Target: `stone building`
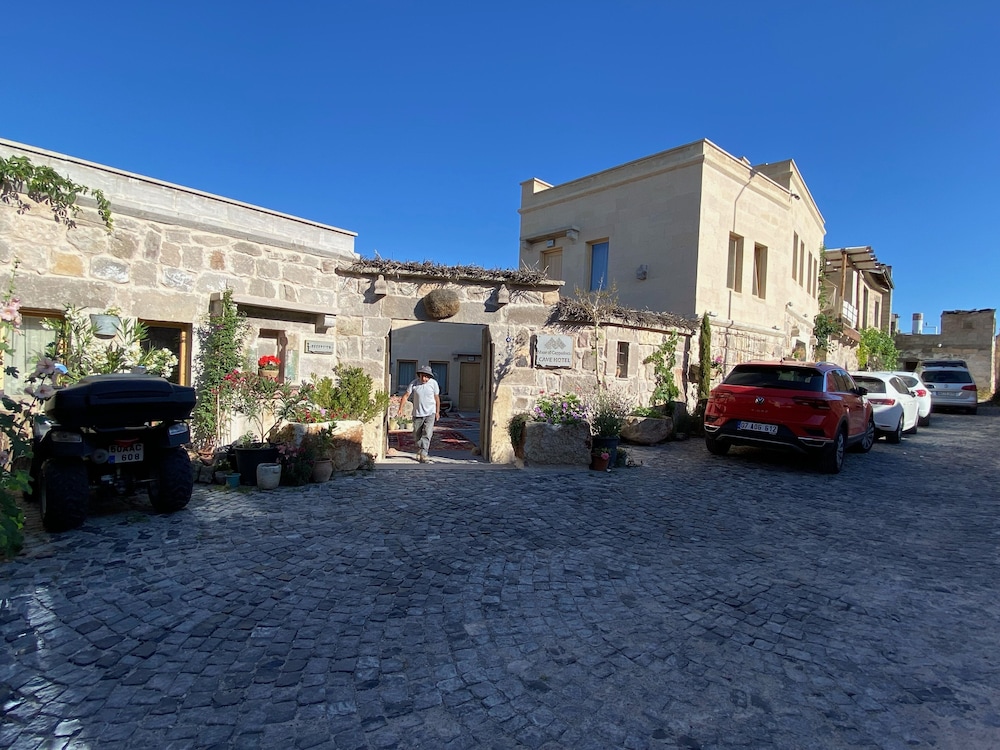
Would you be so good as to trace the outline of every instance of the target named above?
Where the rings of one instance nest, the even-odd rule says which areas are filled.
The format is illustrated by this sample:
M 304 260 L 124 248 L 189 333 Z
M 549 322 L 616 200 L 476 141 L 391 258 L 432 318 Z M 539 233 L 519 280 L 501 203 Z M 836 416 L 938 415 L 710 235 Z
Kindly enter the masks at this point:
M 513 454 L 505 427 L 512 413 L 529 408 L 539 391 L 586 390 L 604 374 L 616 380 L 639 403 L 645 403 L 653 389 L 653 368 L 642 360 L 670 334 L 680 334 L 676 379 L 686 392 L 692 326 L 683 317 L 651 316 L 612 320 L 601 330 L 553 315 L 562 284 L 534 273 L 361 260 L 354 250 L 355 233 L 17 143 L 0 140 L 0 157 L 23 156 L 87 187 L 101 189 L 111 203 L 114 230 L 106 229 L 92 200 L 82 196 L 75 228 L 56 221 L 43 204 L 21 213 L 13 204 L 0 203 L 0 270 L 9 270 L 20 260 L 15 289 L 23 304 L 24 327 L 14 343 L 14 363 L 24 372 L 46 341 L 41 319 L 59 317 L 67 304 L 93 314 L 113 308 L 148 325 L 154 344 L 170 348 L 181 362 L 174 379 L 191 384 L 199 357 L 198 326 L 228 288 L 251 325 L 251 356 L 278 355 L 284 381 L 299 382 L 331 373 L 336 364 L 361 367 L 386 391 L 397 392 L 411 362 L 432 360 L 439 366 L 454 367 L 454 398 L 481 411 L 481 452 L 491 461 L 511 461 Z M 386 445 L 386 421 L 365 427 L 364 450 L 383 457 Z M 569 346 L 564 360 L 552 365 L 539 358 L 538 344 L 551 335 Z M 429 303 L 442 295 L 450 303 L 441 307 Z
M 565 280 L 565 289 L 598 290 L 614 286 L 621 303 L 629 307 L 672 312 L 687 319 L 709 313 L 713 327 L 713 355 L 724 358 L 726 368 L 748 358 L 813 357 L 812 322 L 817 312 L 825 223 L 794 161 L 753 165 L 745 158 L 737 158 L 705 139 L 554 186 L 536 178 L 522 182 L 520 263 L 545 269 L 552 278 Z
M 998 381 L 998 371 L 996 325 L 996 309 L 983 309 L 978 310 L 958 310 L 942 312 L 940 334 L 925 334 L 917 325 L 911 334 L 897 333 L 894 338 L 895 344 L 900 353 L 899 360 L 901 369 L 916 371 L 925 360 L 948 359 L 964 359 L 978 387 L 980 401 L 988 399 L 996 392 Z

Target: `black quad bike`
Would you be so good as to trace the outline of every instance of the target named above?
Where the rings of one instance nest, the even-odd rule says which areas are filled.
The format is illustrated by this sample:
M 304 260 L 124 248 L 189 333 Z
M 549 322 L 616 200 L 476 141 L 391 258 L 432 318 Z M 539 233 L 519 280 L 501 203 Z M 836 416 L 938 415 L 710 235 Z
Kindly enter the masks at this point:
M 63 531 L 80 526 L 85 521 L 92 490 L 100 498 L 126 498 L 145 488 L 154 511 L 167 513 L 186 508 L 193 490 L 193 471 L 185 445 L 191 441 L 187 421 L 195 405 L 195 390 L 152 375 L 109 374 L 83 377 L 78 383 L 57 391 L 46 404 L 45 415 L 36 422 L 31 473 L 34 497 L 40 502 L 43 526 L 49 531 Z

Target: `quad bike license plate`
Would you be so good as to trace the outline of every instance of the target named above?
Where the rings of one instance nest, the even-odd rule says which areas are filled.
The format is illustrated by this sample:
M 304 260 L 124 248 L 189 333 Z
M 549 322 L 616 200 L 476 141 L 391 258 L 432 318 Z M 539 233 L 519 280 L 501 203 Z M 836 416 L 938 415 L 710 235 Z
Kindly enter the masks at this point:
M 140 442 L 124 444 L 113 444 L 108 447 L 109 456 L 108 463 L 115 464 L 134 462 L 141 462 L 144 458 L 144 445 Z

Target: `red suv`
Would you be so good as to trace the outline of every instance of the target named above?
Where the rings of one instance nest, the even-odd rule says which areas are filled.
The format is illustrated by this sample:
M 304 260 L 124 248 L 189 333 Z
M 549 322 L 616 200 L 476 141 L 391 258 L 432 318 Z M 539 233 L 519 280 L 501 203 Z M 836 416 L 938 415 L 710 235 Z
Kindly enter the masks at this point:
M 810 363 L 784 360 L 779 362 L 753 361 L 735 366 L 723 382 L 712 391 L 705 410 L 704 425 L 707 449 L 714 455 L 725 455 L 730 445 L 749 445 L 767 448 L 788 449 L 817 457 L 822 470 L 829 473 L 841 471 L 846 448 L 850 447 L 860 452 L 868 452 L 876 439 L 872 408 L 865 397 L 867 390 L 857 385 L 846 371 L 830 362 Z

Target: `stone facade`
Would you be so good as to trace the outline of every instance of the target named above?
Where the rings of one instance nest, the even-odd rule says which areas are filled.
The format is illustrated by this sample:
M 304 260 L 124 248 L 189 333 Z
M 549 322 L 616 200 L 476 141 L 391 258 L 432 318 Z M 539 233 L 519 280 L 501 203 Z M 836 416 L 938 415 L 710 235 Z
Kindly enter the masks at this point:
M 434 323 L 433 336 L 447 342 L 452 331 L 463 332 L 448 344 L 425 339 L 426 347 L 439 346 L 443 357 L 456 353 L 479 358 L 481 365 L 481 451 L 491 462 L 514 460 L 506 427 L 511 414 L 531 408 L 540 390 L 585 392 L 595 387 L 598 375 L 625 388 L 638 404 L 646 404 L 653 389 L 652 366 L 641 362 L 674 329 L 616 323 L 595 332 L 592 327 L 550 320 L 562 284 L 505 285 L 490 276 L 437 278 L 433 273 L 398 273 L 382 279 L 377 272 L 358 271 L 354 233 L 18 144 L 0 141 L 0 155 L 23 155 L 89 187 L 102 189 L 110 201 L 115 229 L 107 232 L 93 205 L 84 199 L 75 229 L 56 222 L 44 205 L 19 215 L 12 205 L 0 204 L 0 271 L 10 269 L 15 259 L 22 261 L 15 285 L 27 317 L 55 316 L 68 304 L 94 313 L 117 307 L 123 315 L 179 331 L 179 382 L 191 384 L 200 351 L 195 330 L 227 288 L 251 325 L 251 354 L 279 354 L 283 379 L 294 382 L 330 374 L 336 364 L 362 367 L 380 389 L 396 391 L 391 363 L 399 352 L 390 354 L 393 328 Z M 564 368 L 536 367 L 532 346 L 539 334 L 569 335 L 573 353 Z M 675 376 L 684 393 L 691 391 L 686 374 L 691 360 L 691 330 L 681 327 Z M 364 450 L 383 457 L 386 443 L 385 422 L 365 424 L 362 439 Z M 447 319 L 430 318 L 422 302 L 428 293 L 442 289 L 455 304 L 446 308 Z M 416 342 L 411 356 L 424 359 L 425 346 Z M 235 424 L 230 439 L 241 433 Z
M 630 307 L 670 312 L 691 319 L 708 312 L 724 338 L 741 337 L 741 346 L 719 349 L 729 367 L 743 357 L 780 357 L 803 351 L 812 356 L 812 321 L 817 312 L 824 222 L 797 168 L 792 160 L 754 166 L 729 154 L 705 139 L 556 186 L 534 179 L 522 183 L 520 262 L 546 269 L 565 281 L 565 289 L 591 289 L 596 247 L 607 242 L 606 282 L 614 285 L 621 303 Z
M 998 381 L 997 339 L 995 335 L 996 327 L 996 309 L 983 309 L 967 311 L 957 310 L 942 312 L 940 334 L 897 334 L 894 338 L 895 344 L 900 353 L 899 360 L 902 369 L 916 370 L 925 359 L 965 359 L 978 388 L 980 400 L 986 400 L 996 392 Z

